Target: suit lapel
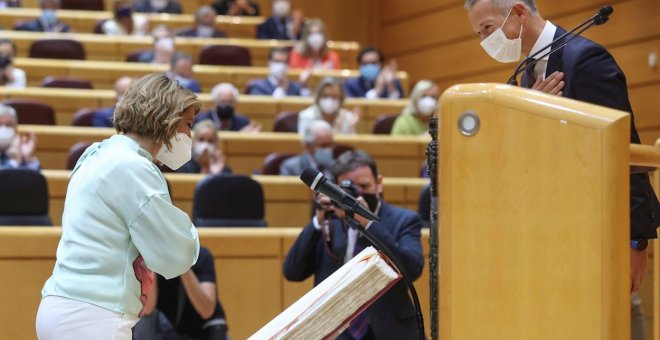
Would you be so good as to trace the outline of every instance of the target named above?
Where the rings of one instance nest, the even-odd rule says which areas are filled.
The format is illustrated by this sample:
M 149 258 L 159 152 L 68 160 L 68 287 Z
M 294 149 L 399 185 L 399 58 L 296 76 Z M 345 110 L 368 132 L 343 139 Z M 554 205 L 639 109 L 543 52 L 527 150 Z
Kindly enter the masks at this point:
M 548 63 L 546 68 L 546 72 L 545 74 L 546 78 L 554 72 L 562 70 L 562 60 L 564 48 L 562 48 L 556 51 L 549 55 Z M 557 27 L 554 38 L 552 39 L 556 39 L 560 36 L 567 32 L 562 28 L 558 26 Z M 552 49 L 557 47 L 567 38 L 565 38 L 552 45 Z

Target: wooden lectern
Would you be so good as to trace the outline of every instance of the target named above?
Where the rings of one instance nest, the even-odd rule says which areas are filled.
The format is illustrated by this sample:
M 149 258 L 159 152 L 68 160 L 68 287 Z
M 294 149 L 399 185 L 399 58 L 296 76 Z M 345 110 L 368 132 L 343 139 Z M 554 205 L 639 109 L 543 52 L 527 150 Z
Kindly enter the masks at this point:
M 629 210 L 629 163 L 630 119 L 627 113 L 507 85 L 471 84 L 451 87 L 442 95 L 439 122 L 440 310 L 439 331 L 442 340 L 501 339 L 626 339 L 630 337 Z

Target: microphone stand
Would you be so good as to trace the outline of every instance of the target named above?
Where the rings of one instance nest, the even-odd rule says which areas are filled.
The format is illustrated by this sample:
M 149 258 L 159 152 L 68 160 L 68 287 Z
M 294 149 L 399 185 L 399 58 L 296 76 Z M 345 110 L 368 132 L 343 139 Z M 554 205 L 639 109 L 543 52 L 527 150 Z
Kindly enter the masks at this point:
M 351 209 L 344 209 L 345 213 L 344 222 L 357 231 L 369 241 L 389 263 L 393 265 L 395 270 L 400 274 L 408 289 L 412 298 L 414 307 L 416 312 L 416 317 L 419 339 L 424 340 L 425 338 L 423 317 L 419 300 L 416 290 L 405 269 L 401 264 L 400 259 L 383 243 L 364 227 L 355 218 L 355 212 Z

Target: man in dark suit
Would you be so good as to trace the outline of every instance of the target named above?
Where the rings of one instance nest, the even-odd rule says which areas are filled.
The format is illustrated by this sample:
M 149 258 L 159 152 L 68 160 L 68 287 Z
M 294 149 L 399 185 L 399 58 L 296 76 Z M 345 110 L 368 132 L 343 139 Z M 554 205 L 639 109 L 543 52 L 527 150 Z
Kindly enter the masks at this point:
M 261 125 L 252 121 L 246 116 L 236 113 L 236 107 L 238 103 L 239 96 L 239 92 L 233 84 L 225 83 L 220 83 L 211 90 L 211 96 L 213 107 L 208 111 L 200 113 L 195 117 L 194 124 L 209 119 L 215 124 L 218 130 L 229 131 L 256 132 L 260 132 Z
M 273 15 L 264 22 L 257 26 L 257 39 L 297 40 L 299 39 L 302 32 L 303 21 L 304 17 L 301 11 L 295 11 L 290 15 L 290 0 L 275 0 L 273 3 Z
M 360 75 L 357 77 L 348 78 L 344 83 L 344 90 L 347 97 L 365 98 L 370 99 L 383 98 L 396 99 L 403 98 L 403 90 L 399 80 L 396 75 L 397 69 L 396 62 L 392 61 L 387 65 L 384 64 L 384 55 L 380 50 L 374 47 L 366 47 L 360 51 L 357 57 L 357 61 L 359 65 Z
M 23 31 L 44 32 L 70 32 L 71 30 L 68 25 L 58 20 L 56 12 L 60 7 L 60 0 L 40 0 L 39 3 L 42 11 L 40 17 L 36 19 L 22 23 L 16 26 L 15 30 Z
M 625 76 L 610 53 L 603 47 L 585 38 L 576 37 L 563 48 L 541 59 L 535 66 L 528 69 L 522 77 L 522 86 L 628 112 L 631 116 L 631 142 L 639 144 L 640 140 L 634 124 L 634 118 L 628 95 Z M 495 59 L 502 62 L 518 62 L 522 54 L 530 55 L 542 49 L 563 34 L 565 30 L 542 18 L 538 13 L 534 0 L 512 0 L 496 2 L 492 0 L 467 0 L 466 5 L 470 22 L 474 30 L 482 40 L 482 45 L 488 54 Z M 631 266 L 631 290 L 636 293 L 646 271 L 647 255 L 645 249 L 646 240 L 657 238 L 656 228 L 660 223 L 660 205 L 650 185 L 648 174 L 631 174 L 630 181 L 630 208 Z M 553 44 L 553 48 L 561 45 L 561 41 Z M 546 49 L 540 56 L 550 49 Z
M 360 217 L 356 218 L 395 254 L 400 258 L 404 267 L 400 268 L 412 281 L 421 275 L 424 263 L 420 238 L 422 221 L 417 213 L 390 205 L 382 200 L 382 179 L 372 158 L 362 151 L 351 151 L 343 154 L 338 158 L 333 169 L 335 177 L 340 183 L 349 180 L 358 192 L 360 202 L 380 217 L 382 221 L 370 223 Z M 312 221 L 304 228 L 287 254 L 283 269 L 285 277 L 291 281 L 302 281 L 314 274 L 314 285 L 319 284 L 365 247 L 367 242 L 353 229 L 347 229 L 338 218 L 343 216 L 344 210 L 333 207 L 327 197 L 321 195 L 317 200 L 318 207 Z M 346 330 L 337 339 L 417 339 L 416 319 L 413 305 L 407 294 L 406 285 L 402 282 L 398 282 L 352 322 Z
M 299 82 L 291 81 L 288 76 L 289 52 L 286 48 L 276 47 L 271 50 L 269 54 L 269 74 L 267 78 L 253 80 L 248 84 L 246 92 L 251 95 L 271 95 L 276 98 L 281 98 L 287 96 L 309 96 L 311 92 L 305 82 L 308 80 L 311 73 L 307 72 L 303 83 Z
M 227 36 L 223 31 L 216 29 L 215 25 L 216 11 L 210 6 L 202 6 L 197 11 L 195 17 L 195 27 L 184 29 L 176 32 L 176 36 L 207 38 L 223 38 Z

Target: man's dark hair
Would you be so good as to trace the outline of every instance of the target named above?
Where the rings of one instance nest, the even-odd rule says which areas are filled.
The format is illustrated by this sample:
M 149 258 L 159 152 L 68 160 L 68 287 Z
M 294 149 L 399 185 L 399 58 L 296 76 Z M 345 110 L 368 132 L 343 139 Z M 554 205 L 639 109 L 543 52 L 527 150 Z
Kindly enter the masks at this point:
M 373 46 L 369 46 L 367 47 L 366 47 L 360 51 L 357 57 L 357 63 L 358 65 L 362 63 L 362 58 L 365 54 L 374 52 L 378 54 L 378 57 L 381 64 L 384 64 L 384 55 L 381 50 Z
M 343 153 L 337 158 L 333 167 L 333 175 L 335 179 L 342 175 L 355 170 L 360 167 L 367 166 L 369 167 L 375 179 L 377 180 L 378 174 L 377 166 L 375 162 L 372 157 L 365 152 L 361 150 L 357 150 L 353 151 L 347 151 Z
M 274 55 L 274 54 L 279 53 L 285 54 L 287 55 L 287 59 L 289 59 L 290 51 L 290 47 L 277 47 L 273 48 L 269 51 L 268 60 L 272 60 Z
M 170 60 L 170 68 L 174 68 L 179 60 L 188 60 L 192 62 L 193 61 L 193 57 L 189 54 L 184 52 L 175 52 L 172 56 Z
M 1 38 L 0 41 L 0 45 L 5 44 L 10 44 L 12 47 L 13 55 L 16 56 L 17 50 L 16 44 L 11 40 L 6 38 Z

